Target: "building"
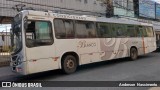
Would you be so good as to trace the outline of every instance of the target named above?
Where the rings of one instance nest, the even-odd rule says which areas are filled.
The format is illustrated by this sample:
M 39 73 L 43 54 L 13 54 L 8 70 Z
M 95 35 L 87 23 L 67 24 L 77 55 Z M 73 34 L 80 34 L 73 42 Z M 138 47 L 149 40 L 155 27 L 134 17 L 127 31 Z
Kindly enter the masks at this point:
M 114 14 L 115 15 L 120 16 L 124 17 L 122 16 L 127 17 L 135 17 L 134 8 L 134 4 L 133 0 L 113 0 Z
M 143 22 L 143 21 L 145 22 L 152 23 L 155 31 L 156 31 L 157 47 L 159 47 L 160 49 L 160 21 L 159 23 L 160 19 L 160 4 L 157 3 L 152 0 L 113 0 L 113 6 L 114 10 L 113 8 L 114 15 L 118 16 L 122 18 L 126 18 L 130 19 L 139 20 Z
M 106 8 L 100 1 L 94 0 L 1 0 L 0 7 L 1 7 L 0 10 L 0 16 L 11 17 L 15 16 L 17 14 L 17 10 L 20 9 L 28 9 L 45 10 L 69 10 L 75 12 L 75 10 L 81 12 L 81 13 L 84 12 L 84 13 L 86 12 L 105 13 Z
M 48 10 L 55 10 L 53 11 L 61 12 L 66 11 L 71 13 L 86 14 L 92 14 L 92 15 L 100 13 L 105 13 L 106 9 L 105 5 L 100 2 L 101 1 L 93 0 L 1 0 L 0 5 L 0 23 L 11 23 L 11 20 L 18 12 L 19 11 L 23 9 L 43 10 L 45 11 Z M 2 51 L 2 47 L 5 46 L 7 47 L 10 46 L 10 33 L 8 32 L 1 32 L 3 31 L 0 27 L 0 51 Z

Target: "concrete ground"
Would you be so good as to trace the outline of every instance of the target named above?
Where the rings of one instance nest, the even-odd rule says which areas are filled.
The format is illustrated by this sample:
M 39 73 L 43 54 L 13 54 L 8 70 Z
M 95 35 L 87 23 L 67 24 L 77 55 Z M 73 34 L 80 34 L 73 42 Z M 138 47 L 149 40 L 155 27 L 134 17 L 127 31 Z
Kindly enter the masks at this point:
M 56 70 L 40 73 L 35 74 L 26 76 L 22 76 L 14 73 L 12 72 L 10 67 L 1 67 L 0 70 L 0 81 L 40 81 L 38 80 L 43 81 L 160 81 L 160 53 L 158 52 L 154 52 L 143 56 L 140 56 L 138 60 L 132 61 L 130 61 L 126 58 L 122 59 L 118 59 L 111 61 L 102 62 L 93 64 L 85 65 L 82 66 L 78 68 L 77 72 L 74 73 L 70 75 L 66 75 L 62 74 L 60 70 Z M 44 88 L 7 88 L 9 90 L 24 90 L 28 89 L 33 90 L 160 90 L 160 88 L 156 87 L 69 87 L 48 87 Z M 6 88 L 1 88 L 0 89 L 1 90 L 6 90 Z

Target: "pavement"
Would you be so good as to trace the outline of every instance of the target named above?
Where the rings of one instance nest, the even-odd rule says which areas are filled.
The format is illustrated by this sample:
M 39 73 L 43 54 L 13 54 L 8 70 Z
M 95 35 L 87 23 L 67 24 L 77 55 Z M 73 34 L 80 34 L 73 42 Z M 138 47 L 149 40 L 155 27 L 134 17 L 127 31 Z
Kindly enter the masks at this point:
M 77 72 L 74 73 L 70 75 L 65 75 L 60 72 L 60 70 L 56 70 L 40 73 L 27 76 L 22 76 L 12 72 L 10 67 L 1 67 L 0 70 L 0 81 L 4 80 L 13 81 L 19 81 L 23 80 L 34 81 L 77 81 L 160 81 L 160 57 L 159 52 L 155 52 L 142 56 L 140 56 L 138 60 L 133 61 L 129 61 L 127 58 L 114 60 L 110 61 L 102 62 L 93 64 L 85 65 L 82 66 L 78 68 Z M 160 87 L 115 87 L 71 87 L 73 88 L 65 87 L 52 87 L 48 88 L 29 88 L 27 89 L 36 90 L 160 90 Z M 26 90 L 26 88 L 7 88 L 9 90 Z M 0 89 L 1 90 L 6 90 L 6 88 L 1 88 Z
M 11 77 L 17 76 L 17 74 L 12 72 L 11 69 L 11 67 L 7 66 L 3 66 L 5 67 L 1 67 L 0 70 L 0 81 L 6 80 L 7 79 Z

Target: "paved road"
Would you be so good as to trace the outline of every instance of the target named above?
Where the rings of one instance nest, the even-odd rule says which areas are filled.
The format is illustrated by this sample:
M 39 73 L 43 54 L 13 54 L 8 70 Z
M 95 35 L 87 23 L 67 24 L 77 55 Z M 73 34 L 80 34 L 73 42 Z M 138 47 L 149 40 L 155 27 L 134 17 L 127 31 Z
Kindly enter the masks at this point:
M 124 59 L 120 59 L 109 61 L 92 64 L 86 65 L 79 67 L 76 73 L 70 75 L 66 75 L 62 74 L 60 70 L 51 71 L 37 74 L 32 75 L 23 77 L 24 76 L 21 76 L 11 73 L 9 67 L 5 67 L 0 69 L 0 72 L 4 72 L 2 73 L 4 74 L 0 75 L 0 80 L 16 80 L 14 81 L 21 80 L 34 80 L 53 81 L 160 81 L 160 52 L 153 52 L 153 53 L 143 56 L 139 57 L 139 59 L 135 61 L 130 61 L 126 58 Z M 72 90 L 76 89 L 81 90 L 81 89 L 86 90 L 84 89 L 91 90 L 97 90 L 95 89 L 104 90 L 147 90 L 160 90 L 160 88 L 117 88 L 108 88 L 102 87 L 104 88 L 53 88 L 56 89 L 61 90 L 63 89 L 68 90 Z M 45 88 L 41 88 L 40 90 L 45 90 Z M 9 76 L 4 76 L 5 74 Z M 5 88 L 0 88 L 3 89 Z

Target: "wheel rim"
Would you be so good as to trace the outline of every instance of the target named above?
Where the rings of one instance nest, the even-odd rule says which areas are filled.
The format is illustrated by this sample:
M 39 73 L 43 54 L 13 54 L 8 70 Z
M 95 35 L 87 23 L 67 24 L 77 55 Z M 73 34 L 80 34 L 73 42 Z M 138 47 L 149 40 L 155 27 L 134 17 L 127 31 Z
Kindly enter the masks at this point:
M 68 59 L 66 63 L 66 66 L 69 70 L 70 69 L 74 68 L 75 65 L 73 60 L 72 59 Z

